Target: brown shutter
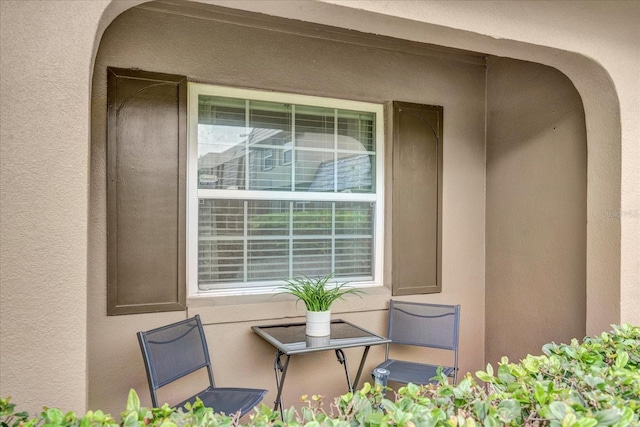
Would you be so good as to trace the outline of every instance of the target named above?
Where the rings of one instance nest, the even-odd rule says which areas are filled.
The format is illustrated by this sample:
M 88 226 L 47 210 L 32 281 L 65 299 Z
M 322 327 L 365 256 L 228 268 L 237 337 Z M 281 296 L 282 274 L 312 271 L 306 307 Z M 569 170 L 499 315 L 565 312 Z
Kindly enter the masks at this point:
M 186 225 L 186 77 L 113 68 L 108 68 L 107 192 L 107 289 L 107 315 L 180 310 L 186 309 L 186 261 L 185 257 Z
M 442 107 L 415 104 L 400 102 L 393 102 L 393 173 L 392 196 L 392 295 L 419 294 L 441 292 L 442 180 Z

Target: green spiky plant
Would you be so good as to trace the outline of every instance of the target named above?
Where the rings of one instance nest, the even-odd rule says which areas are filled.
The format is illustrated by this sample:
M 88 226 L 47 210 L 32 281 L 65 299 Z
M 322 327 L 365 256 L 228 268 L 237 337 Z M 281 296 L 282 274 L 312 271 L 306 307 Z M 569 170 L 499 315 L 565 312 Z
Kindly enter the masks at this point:
M 314 278 L 305 275 L 301 275 L 295 278 L 289 280 L 285 280 L 286 284 L 280 287 L 281 292 L 278 294 L 287 293 L 293 295 L 300 301 L 304 302 L 307 310 L 317 312 L 329 310 L 335 301 L 344 299 L 344 295 L 351 294 L 358 295 L 362 293 L 362 290 L 352 287 L 346 282 L 342 283 L 328 284 L 333 277 L 333 272 L 325 276 Z

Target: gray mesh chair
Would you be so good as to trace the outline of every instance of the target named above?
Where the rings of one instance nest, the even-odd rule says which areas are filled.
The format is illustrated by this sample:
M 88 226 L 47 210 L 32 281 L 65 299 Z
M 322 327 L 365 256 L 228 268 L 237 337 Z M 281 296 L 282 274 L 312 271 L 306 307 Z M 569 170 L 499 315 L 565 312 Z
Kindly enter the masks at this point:
M 228 415 L 232 415 L 238 412 L 243 415 L 260 403 L 267 391 L 262 389 L 216 387 L 204 332 L 200 318 L 197 314 L 195 317 L 137 334 L 145 365 L 153 407 L 160 407 L 156 390 L 201 369 L 207 368 L 210 386 L 174 406 L 182 407 L 187 403 L 195 402 L 197 396 L 201 399 L 206 407 L 211 407 L 216 412 L 222 412 Z
M 454 380 L 456 384 L 458 367 L 458 344 L 460 305 L 446 305 L 406 302 L 391 300 L 389 308 L 388 338 L 392 341 L 386 346 L 385 361 L 375 368 L 386 368 L 389 372 L 388 381 L 403 383 L 426 384 L 436 382 L 432 379 L 435 375 L 439 365 L 407 361 L 390 358 L 390 348 L 396 345 L 409 345 L 442 349 L 452 351 L 453 366 L 443 366 L 443 373 Z

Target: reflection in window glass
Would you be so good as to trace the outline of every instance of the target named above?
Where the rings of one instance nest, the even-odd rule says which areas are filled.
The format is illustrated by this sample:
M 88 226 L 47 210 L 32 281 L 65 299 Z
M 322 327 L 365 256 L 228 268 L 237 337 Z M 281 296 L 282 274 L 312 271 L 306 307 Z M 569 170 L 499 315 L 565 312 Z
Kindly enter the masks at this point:
M 247 243 L 247 257 L 246 261 L 248 270 L 246 282 L 268 280 L 270 279 L 275 280 L 288 276 L 289 245 L 290 243 L 288 239 L 274 239 L 272 240 L 249 240 Z
M 300 274 L 323 275 L 334 271 L 339 278 L 369 276 L 373 275 L 374 204 L 367 202 L 334 202 L 308 201 L 202 199 L 200 203 L 199 246 L 199 283 L 208 284 L 230 280 L 249 282 L 292 277 Z
M 300 239 L 294 241 L 293 251 L 293 275 L 296 276 L 304 274 L 313 277 L 326 275 L 328 271 L 332 271 L 331 265 L 332 257 L 331 239 Z
M 189 223 L 197 244 L 197 259 L 192 270 L 201 291 L 249 287 L 272 286 L 301 274 L 316 276 L 334 273 L 338 281 L 377 282 L 376 258 L 382 251 L 375 234 L 381 230 L 381 193 L 376 186 L 378 158 L 381 154 L 381 141 L 375 140 L 383 111 L 379 105 L 332 100 L 325 107 L 321 98 L 313 99 L 318 105 L 290 102 L 286 94 L 272 94 L 255 99 L 246 96 L 249 92 L 226 88 L 219 93 L 214 87 L 194 84 L 191 95 L 197 110 L 190 132 L 192 155 L 189 159 L 191 198 L 197 202 L 197 227 Z M 333 105 L 358 105 L 353 110 Z M 234 92 L 241 92 L 243 96 L 233 97 Z
M 269 191 L 374 192 L 375 173 L 374 114 L 270 102 L 200 95 L 198 118 L 198 187 L 204 189 L 223 189 L 232 190 L 247 189 Z

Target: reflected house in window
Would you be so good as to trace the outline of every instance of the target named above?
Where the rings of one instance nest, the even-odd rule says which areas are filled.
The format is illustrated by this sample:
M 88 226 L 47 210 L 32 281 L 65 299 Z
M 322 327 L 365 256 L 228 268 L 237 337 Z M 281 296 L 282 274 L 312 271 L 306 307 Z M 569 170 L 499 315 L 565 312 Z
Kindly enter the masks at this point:
M 328 161 L 321 164 L 312 183 L 309 188 L 309 191 L 333 191 L 335 187 L 338 192 L 349 191 L 367 190 L 371 188 L 372 184 L 371 161 L 367 154 L 342 158 L 336 161 Z
M 244 153 L 245 151 L 243 147 L 235 147 L 221 153 L 210 152 L 202 156 L 198 160 L 198 187 L 204 189 L 217 189 L 221 188 L 236 189 L 240 189 L 244 188 Z
M 269 101 L 244 98 L 254 94 L 243 91 L 192 84 L 192 100 L 197 100 L 198 118 L 197 127 L 192 129 L 191 149 L 197 149 L 197 184 L 192 193 L 197 198 L 197 247 L 192 247 L 198 258 L 190 264 L 199 290 L 228 292 L 233 289 L 271 288 L 279 280 L 301 274 L 324 275 L 333 271 L 336 276 L 358 282 L 373 282 L 380 271 L 375 270 L 381 250 L 374 235 L 381 230 L 381 189 L 376 188 L 378 155 L 382 151 L 377 130 L 382 127 L 382 107 L 377 104 L 310 98 L 304 100 L 311 104 L 291 104 L 289 94 L 269 94 Z
M 338 145 L 349 149 L 349 153 L 332 151 L 335 135 L 307 132 L 296 135 L 295 149 L 292 149 L 291 132 L 275 129 L 253 128 L 245 141 L 220 152 L 210 152 L 203 155 L 198 159 L 199 181 L 199 189 L 247 189 L 245 181 L 246 153 L 249 155 L 248 176 L 249 180 L 248 189 L 274 191 L 282 190 L 291 191 L 293 177 L 296 191 L 311 191 L 320 192 L 371 191 L 373 185 L 372 168 L 373 159 L 360 142 L 354 138 L 343 135 L 338 135 Z M 326 149 L 321 151 L 317 151 L 318 145 Z M 294 166 L 295 178 L 291 175 Z
M 271 187 L 282 187 L 282 185 L 267 185 L 266 181 L 272 183 L 279 174 L 282 180 L 282 167 L 279 171 L 278 166 L 283 166 L 283 147 L 288 142 L 290 148 L 290 132 L 275 129 L 253 128 L 246 139 L 222 152 L 210 152 L 200 156 L 198 160 L 199 182 L 199 188 L 206 189 L 247 189 L 245 181 L 246 153 L 249 154 L 249 188 L 262 190 L 277 189 Z M 290 181 L 290 162 L 288 166 L 289 171 L 285 181 Z

